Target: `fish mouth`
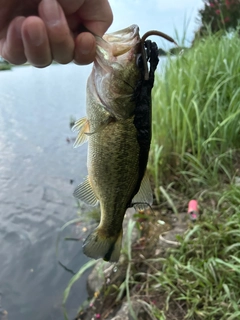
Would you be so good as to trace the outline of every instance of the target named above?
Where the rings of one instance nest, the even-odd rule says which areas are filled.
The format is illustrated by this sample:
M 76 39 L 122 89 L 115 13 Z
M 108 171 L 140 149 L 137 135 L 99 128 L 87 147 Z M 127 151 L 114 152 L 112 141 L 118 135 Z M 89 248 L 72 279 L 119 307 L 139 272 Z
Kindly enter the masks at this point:
M 112 55 L 116 57 L 124 54 L 134 47 L 140 42 L 139 29 L 138 25 L 133 25 L 129 27 L 113 33 L 104 35 L 103 39 L 109 43 L 111 43 L 112 49 Z
M 110 71 L 112 64 L 115 62 L 122 65 L 127 62 L 131 61 L 134 58 L 135 54 L 140 53 L 140 42 L 139 27 L 136 25 L 131 25 L 130 27 L 123 29 L 119 31 L 108 34 L 106 34 L 102 37 L 96 37 L 96 62 L 106 71 Z

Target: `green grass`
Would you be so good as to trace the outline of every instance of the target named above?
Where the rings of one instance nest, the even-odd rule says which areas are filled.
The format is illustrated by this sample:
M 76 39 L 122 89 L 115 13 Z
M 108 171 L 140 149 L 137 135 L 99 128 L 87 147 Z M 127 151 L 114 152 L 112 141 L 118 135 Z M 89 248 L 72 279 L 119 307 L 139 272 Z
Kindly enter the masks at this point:
M 240 40 L 237 35 L 230 37 L 209 36 L 182 55 L 169 60 L 162 74 L 157 75 L 153 95 L 153 137 L 148 168 L 155 191 L 156 201 L 160 204 L 159 217 L 156 212 L 143 221 L 135 223 L 142 236 L 133 247 L 130 236 L 135 222 L 130 220 L 126 236 L 127 243 L 123 249 L 125 257 L 125 279 L 119 287 L 115 286 L 116 302 L 125 298 L 129 305 L 129 311 L 132 319 L 175 320 L 227 320 L 240 319 L 240 187 L 235 184 L 240 173 Z M 185 234 L 176 238 L 180 246 L 164 251 L 159 241 L 160 229 L 157 228 L 157 222 L 162 219 L 161 210 L 170 211 L 177 215 L 187 209 L 187 202 L 194 197 L 199 201 L 202 218 L 194 224 L 190 224 Z M 138 308 L 144 311 L 142 318 L 138 315 L 133 302 L 138 302 Z M 69 293 L 69 286 L 65 293 L 65 301 Z M 103 295 L 106 303 L 107 296 L 106 291 Z M 78 275 L 73 280 L 78 280 Z
M 226 37 L 221 38 L 212 36 L 195 45 L 193 49 L 189 50 L 184 54 L 174 59 L 170 58 L 163 73 L 156 77 L 153 95 L 153 137 L 149 165 L 149 169 L 152 175 L 154 184 L 157 187 L 163 184 L 175 183 L 177 188 L 185 191 L 189 194 L 190 188 L 195 192 L 197 188 L 215 185 L 219 183 L 219 174 L 223 174 L 225 181 L 229 182 L 232 176 L 235 151 L 240 148 L 240 53 L 239 49 L 240 43 L 239 37 L 235 36 L 230 39 Z M 156 195 L 159 200 L 159 194 Z

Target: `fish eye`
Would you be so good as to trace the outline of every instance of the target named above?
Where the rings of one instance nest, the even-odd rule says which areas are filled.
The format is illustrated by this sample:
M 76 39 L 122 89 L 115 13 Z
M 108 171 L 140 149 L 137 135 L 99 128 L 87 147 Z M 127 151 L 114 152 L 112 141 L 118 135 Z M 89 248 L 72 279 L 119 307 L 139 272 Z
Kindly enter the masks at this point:
M 142 55 L 141 54 L 137 54 L 136 59 L 136 64 L 138 67 L 142 67 L 143 66 L 143 62 Z

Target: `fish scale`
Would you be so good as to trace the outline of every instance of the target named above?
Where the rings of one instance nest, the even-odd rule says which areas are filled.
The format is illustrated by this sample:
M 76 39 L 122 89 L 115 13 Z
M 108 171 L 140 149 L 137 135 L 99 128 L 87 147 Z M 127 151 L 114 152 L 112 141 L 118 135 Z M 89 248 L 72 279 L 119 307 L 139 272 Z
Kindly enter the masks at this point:
M 97 199 L 103 199 L 100 203 L 102 220 L 100 225 L 103 225 L 106 231 L 106 234 L 118 234 L 121 229 L 122 222 L 126 209 L 130 204 L 132 197 L 138 178 L 138 170 L 139 172 L 138 160 L 140 148 L 136 138 L 137 132 L 133 122 L 133 117 L 125 121 L 120 121 L 112 123 L 100 132 L 94 135 L 89 138 L 89 168 L 91 168 L 88 174 L 92 176 L 92 186 L 95 191 Z M 118 228 L 112 228 L 112 223 L 109 223 L 109 216 L 113 217 Z M 95 150 L 92 153 L 90 150 Z

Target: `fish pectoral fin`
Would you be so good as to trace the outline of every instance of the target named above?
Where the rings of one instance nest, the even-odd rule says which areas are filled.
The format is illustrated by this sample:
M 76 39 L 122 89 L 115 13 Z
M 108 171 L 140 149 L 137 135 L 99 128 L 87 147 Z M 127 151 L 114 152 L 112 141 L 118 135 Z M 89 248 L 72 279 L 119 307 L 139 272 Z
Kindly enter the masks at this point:
M 132 204 L 136 210 L 143 210 L 152 205 L 153 201 L 153 195 L 152 191 L 151 186 L 148 175 L 147 176 L 146 172 L 142 180 L 139 191 L 138 192 L 134 197 L 132 200 Z
M 76 121 L 73 127 L 72 126 L 72 131 L 78 131 L 78 134 L 73 146 L 74 146 L 74 148 L 78 147 L 87 141 L 88 137 L 87 135 L 89 132 L 89 121 L 88 119 L 84 117 Z
M 92 206 L 96 206 L 98 202 L 98 200 L 93 190 L 89 180 L 89 177 L 87 177 L 83 183 L 82 183 L 75 189 L 73 194 L 75 198 L 76 198 L 82 201 L 86 204 Z
M 106 120 L 101 122 L 95 129 L 93 132 L 87 132 L 86 135 L 89 136 L 93 135 L 94 134 L 98 133 L 106 128 L 109 124 L 109 123 L 117 121 L 115 120 L 117 119 L 112 116 L 108 116 L 110 117 L 106 118 Z
M 104 231 L 98 227 L 98 228 L 89 235 L 86 239 L 83 244 L 83 251 L 85 255 L 92 258 L 97 259 L 101 258 L 106 261 L 112 262 L 116 262 L 119 260 L 122 244 L 122 238 L 123 232 L 121 229 L 120 233 L 110 237 L 104 235 Z

